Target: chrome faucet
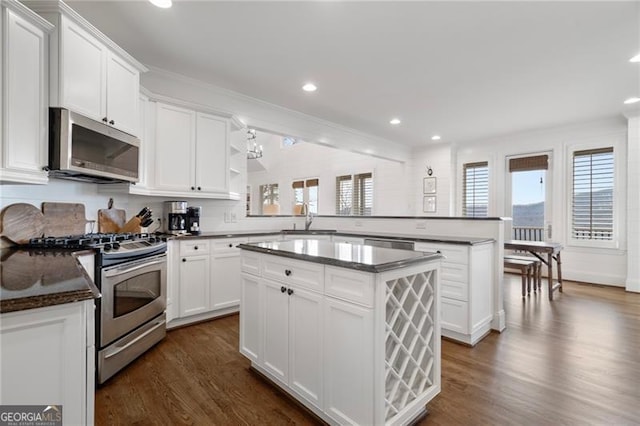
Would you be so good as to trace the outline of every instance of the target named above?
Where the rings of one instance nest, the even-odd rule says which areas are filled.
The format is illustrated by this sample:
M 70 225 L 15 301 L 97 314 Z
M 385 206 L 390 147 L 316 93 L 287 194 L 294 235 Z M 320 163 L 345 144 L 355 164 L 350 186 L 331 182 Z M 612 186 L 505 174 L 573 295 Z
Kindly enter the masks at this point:
M 308 231 L 311 225 L 313 220 L 313 216 L 311 212 L 307 203 L 303 203 L 301 209 L 301 214 L 305 215 L 305 231 Z

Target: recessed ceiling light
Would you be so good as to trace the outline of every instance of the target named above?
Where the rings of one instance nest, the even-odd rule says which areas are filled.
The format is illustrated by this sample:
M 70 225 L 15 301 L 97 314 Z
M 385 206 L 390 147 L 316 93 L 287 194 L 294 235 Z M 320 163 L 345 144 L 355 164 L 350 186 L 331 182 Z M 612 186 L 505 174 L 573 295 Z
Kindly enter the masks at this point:
M 640 98 L 636 97 L 632 97 L 627 99 L 624 101 L 624 104 L 631 104 L 635 103 L 640 102 Z
M 390 120 L 390 124 L 395 125 L 399 125 L 401 122 L 401 120 L 397 118 L 394 118 Z
M 630 62 L 635 63 L 640 63 L 640 54 L 639 54 L 635 56 L 630 59 Z
M 306 83 L 302 88 L 304 91 L 309 92 L 313 92 L 317 90 L 317 86 L 315 84 L 311 83 Z
M 152 4 L 160 8 L 170 8 L 172 5 L 172 0 L 149 0 Z
M 439 135 L 433 135 L 431 138 L 431 140 L 435 141 L 440 140 L 441 140 L 441 136 Z

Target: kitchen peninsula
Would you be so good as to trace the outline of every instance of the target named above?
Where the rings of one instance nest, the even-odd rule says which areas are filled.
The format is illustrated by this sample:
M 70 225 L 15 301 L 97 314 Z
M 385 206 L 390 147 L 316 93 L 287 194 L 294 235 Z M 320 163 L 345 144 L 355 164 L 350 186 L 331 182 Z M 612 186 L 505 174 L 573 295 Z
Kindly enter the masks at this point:
M 283 389 L 318 416 L 331 424 L 405 424 L 424 414 L 426 404 L 440 392 L 440 264 L 441 254 L 384 248 L 314 239 L 291 240 L 241 244 L 242 289 L 240 311 L 240 352 L 250 360 L 253 368 Z

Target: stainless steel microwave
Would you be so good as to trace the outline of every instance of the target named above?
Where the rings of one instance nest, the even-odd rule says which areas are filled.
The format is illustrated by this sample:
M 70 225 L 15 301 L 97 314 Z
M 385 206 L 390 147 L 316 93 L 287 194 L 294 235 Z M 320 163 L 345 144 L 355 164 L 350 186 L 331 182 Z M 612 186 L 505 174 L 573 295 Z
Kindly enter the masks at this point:
M 49 175 L 53 177 L 100 183 L 131 182 L 139 182 L 139 166 L 140 142 L 138 138 L 107 125 L 66 109 L 52 107 L 49 111 Z

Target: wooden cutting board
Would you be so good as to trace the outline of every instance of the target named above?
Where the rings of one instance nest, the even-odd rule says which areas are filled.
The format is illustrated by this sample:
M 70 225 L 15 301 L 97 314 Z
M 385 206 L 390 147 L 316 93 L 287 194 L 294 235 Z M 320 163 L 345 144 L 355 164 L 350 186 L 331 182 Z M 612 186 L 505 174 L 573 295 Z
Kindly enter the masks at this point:
M 2 212 L 2 235 L 11 241 L 16 244 L 27 244 L 31 238 L 35 238 L 43 236 L 45 229 L 45 219 L 40 209 L 30 204 L 22 203 L 18 203 L 7 206 Z
M 86 226 L 87 220 L 85 214 L 85 204 L 75 203 L 42 202 L 42 210 L 45 220 L 45 236 L 62 236 L 84 234 L 86 231 Z
M 122 209 L 111 208 L 109 209 L 98 209 L 98 232 L 105 233 L 116 233 L 125 225 L 126 217 L 126 212 Z

